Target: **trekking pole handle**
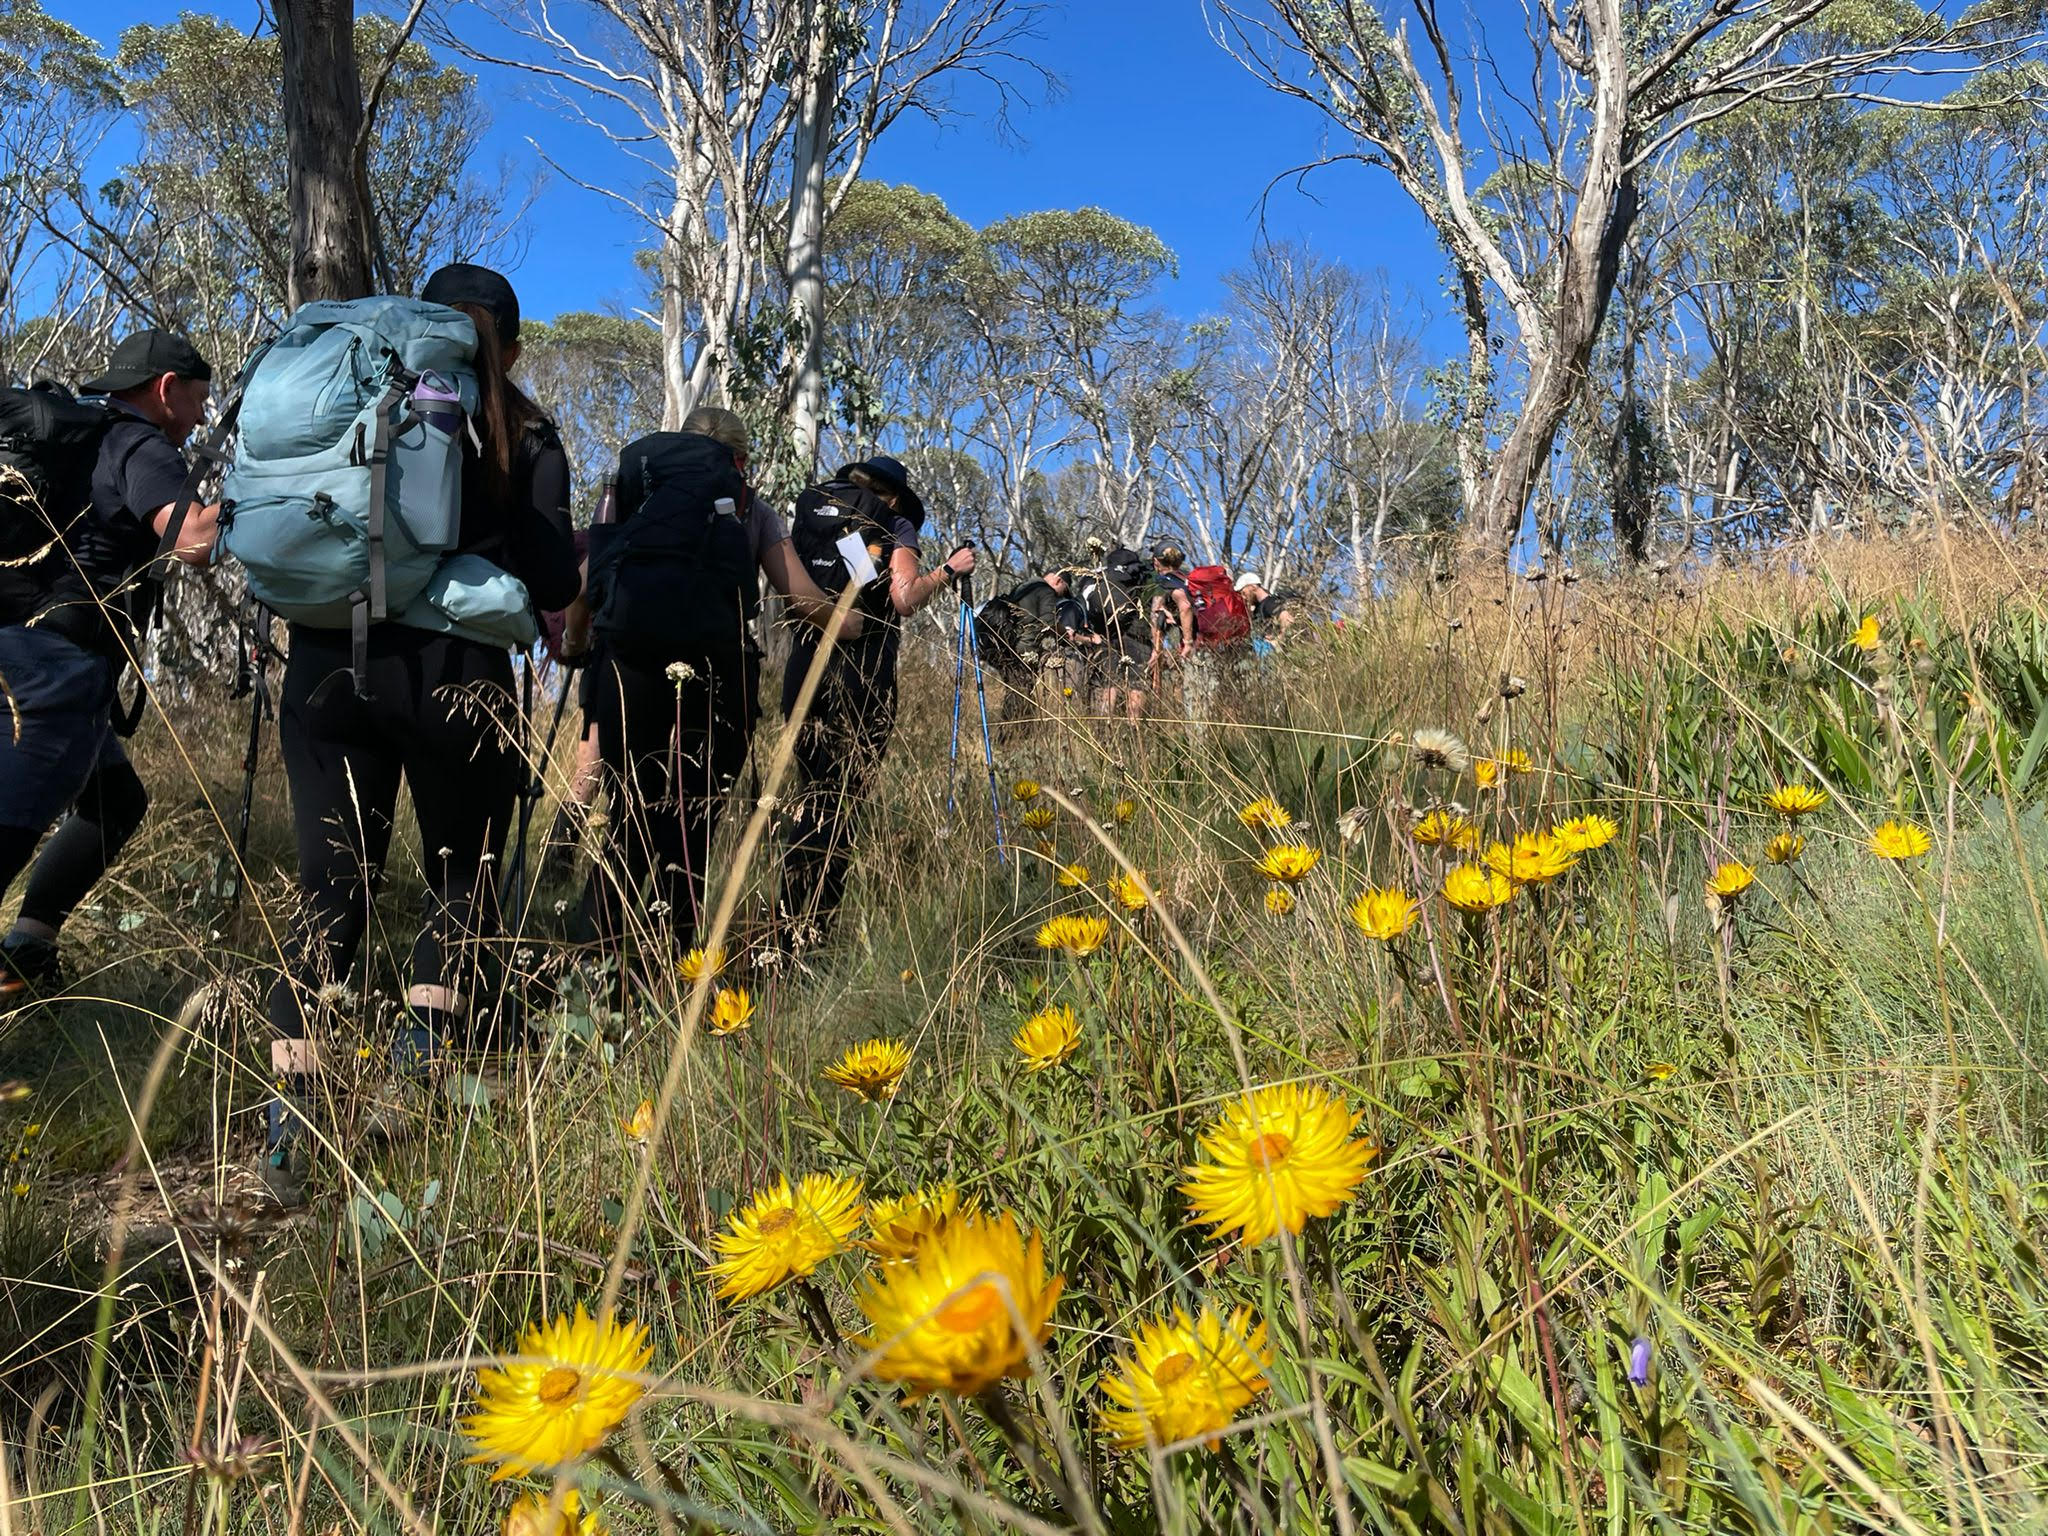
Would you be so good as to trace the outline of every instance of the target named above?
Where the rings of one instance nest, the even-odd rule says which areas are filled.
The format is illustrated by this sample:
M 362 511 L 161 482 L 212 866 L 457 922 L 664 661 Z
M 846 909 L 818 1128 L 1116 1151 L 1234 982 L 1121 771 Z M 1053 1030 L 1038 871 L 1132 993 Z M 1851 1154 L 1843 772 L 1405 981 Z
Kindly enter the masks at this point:
M 972 571 L 954 573 L 954 579 L 958 587 L 962 603 L 967 606 L 972 607 Z M 963 550 L 973 550 L 975 545 L 973 540 L 965 540 L 949 554 L 947 568 L 951 570 L 950 559 Z

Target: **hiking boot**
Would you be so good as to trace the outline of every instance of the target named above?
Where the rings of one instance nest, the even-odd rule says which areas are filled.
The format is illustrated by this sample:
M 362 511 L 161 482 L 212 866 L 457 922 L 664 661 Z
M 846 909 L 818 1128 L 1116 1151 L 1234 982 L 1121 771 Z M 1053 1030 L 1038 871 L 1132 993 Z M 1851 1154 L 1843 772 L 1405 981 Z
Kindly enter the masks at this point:
M 296 1100 L 277 1094 L 266 1105 L 265 1151 L 258 1171 L 273 1200 L 283 1210 L 299 1209 L 307 1203 L 310 1137 L 302 1106 Z
M 15 998 L 47 990 L 58 982 L 61 968 L 59 950 L 54 941 L 16 934 L 0 944 L 0 999 Z

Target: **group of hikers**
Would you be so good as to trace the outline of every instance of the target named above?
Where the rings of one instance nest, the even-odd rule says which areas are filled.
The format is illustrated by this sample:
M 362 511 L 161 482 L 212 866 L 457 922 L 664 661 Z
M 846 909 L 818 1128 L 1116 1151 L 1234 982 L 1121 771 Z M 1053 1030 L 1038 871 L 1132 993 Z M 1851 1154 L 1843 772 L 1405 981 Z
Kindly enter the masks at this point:
M 590 824 L 600 845 L 575 915 L 576 937 L 621 957 L 627 930 L 657 929 L 666 954 L 698 935 L 715 820 L 745 764 L 760 709 L 759 578 L 780 594 L 796 634 L 781 701 L 789 715 L 828 631 L 837 632 L 798 738 L 776 915 L 779 942 L 815 946 L 828 934 L 851 868 L 855 822 L 891 740 L 905 621 L 975 570 L 970 543 L 927 565 L 921 545 L 926 511 L 902 463 L 884 455 L 846 466 L 796 499 L 789 522 L 751 489 L 746 424 L 718 406 L 626 446 L 589 529 L 572 527 L 569 461 L 549 416 L 512 381 L 520 350 L 520 301 L 503 275 L 469 263 L 435 271 L 418 297 L 310 303 L 251 362 L 192 461 L 182 447 L 206 420 L 214 370 L 187 339 L 158 329 L 127 336 L 79 398 L 51 383 L 0 391 L 0 664 L 13 729 L 0 733 L 0 892 L 34 862 L 15 925 L 0 941 L 0 999 L 21 998 L 57 981 L 59 930 L 141 824 L 150 799 L 122 744 L 143 710 L 121 705 L 122 676 L 140 664 L 170 562 L 238 561 L 261 629 L 287 628 L 276 716 L 296 838 L 300 903 L 267 1005 L 274 1092 L 265 1115 L 265 1177 L 285 1197 L 302 1185 L 322 1064 L 320 1037 L 362 947 L 391 842 L 400 783 L 411 789 L 427 907 L 411 952 L 392 1066 L 417 1081 L 443 1052 L 509 1046 L 522 1026 L 494 939 L 503 931 L 497 871 L 531 774 L 511 658 L 540 644 L 582 674 L 576 691 L 611 814 Z M 1175 660 L 1195 679 L 1251 643 L 1253 614 L 1279 635 L 1287 608 L 1253 577 L 1183 567 L 1180 550 L 1161 545 L 1150 560 L 1118 548 L 1095 569 L 1057 569 L 981 609 L 981 642 L 996 671 L 1025 689 L 1049 656 L 1079 661 L 1089 684 L 1136 715 Z M 197 493 L 221 471 L 216 500 Z

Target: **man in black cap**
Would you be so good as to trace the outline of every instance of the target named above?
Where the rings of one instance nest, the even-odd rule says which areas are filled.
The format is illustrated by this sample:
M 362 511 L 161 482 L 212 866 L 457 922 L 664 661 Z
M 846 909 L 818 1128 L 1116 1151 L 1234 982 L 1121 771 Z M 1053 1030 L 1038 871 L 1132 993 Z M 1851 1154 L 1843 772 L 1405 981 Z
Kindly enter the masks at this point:
M 146 615 L 138 611 L 136 575 L 153 561 L 183 493 L 189 469 L 179 447 L 203 421 L 213 370 L 187 339 L 153 328 L 128 336 L 115 349 L 105 373 L 85 383 L 85 392 L 105 396 L 111 420 L 97 452 L 89 505 L 41 560 L 0 589 L 0 672 L 11 696 L 13 729 L 0 732 L 0 894 L 20 875 L 47 829 L 64 817 L 36 863 L 12 931 L 0 940 L 0 999 L 17 995 L 56 974 L 58 930 L 141 823 L 149 800 L 113 726 L 117 683 L 124 666 L 139 658 Z M 190 507 L 177 542 L 177 558 L 200 565 L 210 558 L 217 530 L 218 506 Z

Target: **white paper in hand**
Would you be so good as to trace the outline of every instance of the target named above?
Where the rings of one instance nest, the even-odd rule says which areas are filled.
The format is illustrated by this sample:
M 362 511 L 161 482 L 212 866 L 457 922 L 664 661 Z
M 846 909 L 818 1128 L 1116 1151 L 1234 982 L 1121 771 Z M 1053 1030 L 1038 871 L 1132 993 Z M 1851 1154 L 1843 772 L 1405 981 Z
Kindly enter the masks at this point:
M 878 572 L 865 542 L 854 533 L 847 533 L 836 541 L 836 546 L 844 561 L 855 585 L 864 586 L 876 579 Z

